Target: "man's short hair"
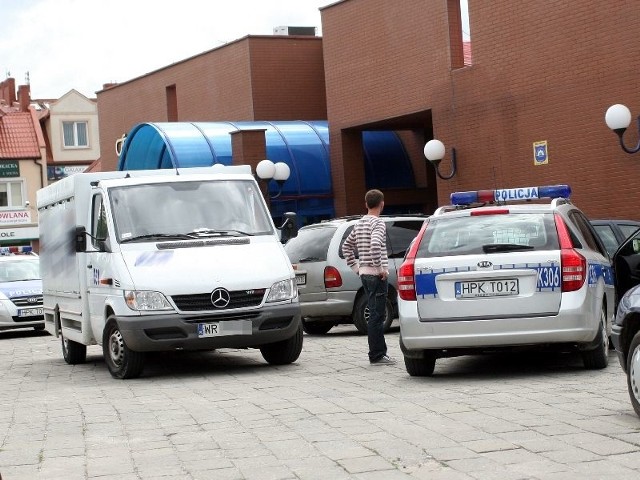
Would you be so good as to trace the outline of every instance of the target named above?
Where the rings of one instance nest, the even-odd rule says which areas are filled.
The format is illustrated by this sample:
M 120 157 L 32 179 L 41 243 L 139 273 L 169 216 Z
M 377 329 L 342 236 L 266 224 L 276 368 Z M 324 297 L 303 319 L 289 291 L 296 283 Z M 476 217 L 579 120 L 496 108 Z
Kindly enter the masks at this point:
M 366 192 L 365 197 L 366 206 L 370 209 L 378 207 L 384 200 L 384 195 L 379 189 L 373 189 Z

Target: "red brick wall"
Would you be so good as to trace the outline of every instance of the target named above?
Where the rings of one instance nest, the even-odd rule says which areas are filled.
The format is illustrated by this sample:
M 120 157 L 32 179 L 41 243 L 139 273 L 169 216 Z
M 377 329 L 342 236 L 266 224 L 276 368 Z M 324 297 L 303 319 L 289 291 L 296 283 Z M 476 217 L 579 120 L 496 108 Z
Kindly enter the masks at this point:
M 321 38 L 317 37 L 247 37 L 110 88 L 97 93 L 103 170 L 117 170 L 117 159 L 114 146 L 115 140 L 139 122 L 167 122 L 168 111 L 176 111 L 178 121 L 316 120 L 326 119 L 326 115 Z M 167 87 L 175 85 L 175 108 L 167 104 Z
M 326 120 L 327 116 L 322 48 L 322 40 L 318 37 L 260 37 L 251 39 L 251 68 L 254 120 L 278 121 L 289 120 Z
M 591 217 L 640 218 L 637 206 L 640 196 L 640 153 L 631 156 L 622 151 L 603 121 L 606 108 L 613 103 L 626 103 L 636 115 L 640 114 L 640 43 L 637 39 L 638 8 L 634 2 L 561 1 L 517 2 L 506 0 L 469 2 L 473 66 L 452 70 L 447 0 L 403 0 L 402 6 L 383 0 L 347 0 L 322 9 L 323 39 L 334 188 L 338 213 L 350 213 L 361 204 L 361 188 L 352 188 L 356 159 L 348 142 L 340 141 L 345 129 L 363 129 L 412 112 L 431 111 L 433 124 L 413 124 L 406 128 L 418 137 L 433 128 L 434 136 L 448 145 L 447 157 L 441 164 L 447 173 L 451 146 L 458 152 L 458 174 L 450 181 L 437 180 L 437 203 L 447 203 L 451 191 L 485 188 L 569 183 L 573 190 L 573 201 Z M 533 141 L 548 141 L 549 165 L 535 165 L 533 159 Z M 636 145 L 635 123 L 626 142 Z

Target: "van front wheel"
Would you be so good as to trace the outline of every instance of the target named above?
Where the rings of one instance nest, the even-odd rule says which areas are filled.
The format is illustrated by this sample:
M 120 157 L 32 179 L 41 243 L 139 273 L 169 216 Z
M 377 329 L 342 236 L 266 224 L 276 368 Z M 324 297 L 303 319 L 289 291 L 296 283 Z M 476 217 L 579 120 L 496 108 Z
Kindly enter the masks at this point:
M 103 355 L 109 371 L 112 377 L 120 379 L 136 378 L 142 373 L 145 358 L 144 353 L 132 351 L 126 344 L 116 321 L 110 317 L 107 322 L 104 332 L 102 345 L 103 349 Z
M 300 323 L 296 333 L 288 339 L 278 342 L 262 346 L 260 350 L 263 357 L 269 364 L 276 365 L 283 365 L 292 363 L 297 360 L 302 350 L 303 340 L 303 331 L 301 323 Z

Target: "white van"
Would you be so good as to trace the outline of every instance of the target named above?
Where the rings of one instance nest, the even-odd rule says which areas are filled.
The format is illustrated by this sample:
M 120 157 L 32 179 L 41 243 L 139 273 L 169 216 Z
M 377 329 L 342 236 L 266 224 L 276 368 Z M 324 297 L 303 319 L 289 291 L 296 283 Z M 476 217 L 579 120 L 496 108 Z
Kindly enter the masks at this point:
M 67 177 L 37 192 L 40 238 L 40 266 L 43 285 L 45 327 L 49 333 L 61 337 L 63 357 L 68 364 L 85 362 L 87 345 L 101 344 L 108 369 L 114 378 L 133 378 L 142 374 L 145 352 L 229 348 L 258 348 L 269 364 L 287 364 L 296 361 L 301 353 L 303 337 L 294 271 L 281 243 L 259 187 L 248 166 L 210 167 L 169 170 L 81 173 Z M 290 223 L 288 232 L 295 235 Z

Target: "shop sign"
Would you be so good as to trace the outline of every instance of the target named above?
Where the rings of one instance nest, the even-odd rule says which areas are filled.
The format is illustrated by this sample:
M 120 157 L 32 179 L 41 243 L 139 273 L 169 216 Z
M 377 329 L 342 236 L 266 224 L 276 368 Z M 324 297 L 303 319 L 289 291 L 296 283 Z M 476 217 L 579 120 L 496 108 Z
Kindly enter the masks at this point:
M 39 238 L 39 231 L 38 227 L 29 227 L 25 228 L 0 228 L 0 242 L 5 241 L 32 240 Z
M 20 177 L 19 167 L 19 163 L 14 161 L 0 161 L 0 177 Z
M 33 223 L 31 219 L 31 212 L 28 210 L 18 210 L 16 211 L 0 211 L 0 226 L 12 225 L 27 224 Z
M 58 180 L 77 173 L 81 173 L 85 171 L 88 167 L 87 165 L 80 165 L 76 166 L 47 166 L 47 172 L 48 180 Z

